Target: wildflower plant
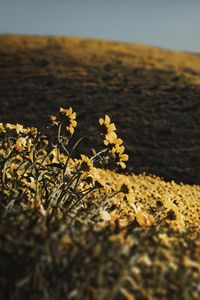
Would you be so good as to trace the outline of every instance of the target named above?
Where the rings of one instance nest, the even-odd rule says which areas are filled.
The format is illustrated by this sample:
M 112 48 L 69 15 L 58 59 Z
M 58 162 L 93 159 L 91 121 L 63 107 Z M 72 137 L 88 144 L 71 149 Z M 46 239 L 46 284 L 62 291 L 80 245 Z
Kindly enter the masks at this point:
M 73 147 L 69 148 L 69 142 L 74 133 L 77 126 L 76 114 L 71 107 L 67 109 L 60 108 L 58 114 L 50 117 L 50 123 L 40 131 L 35 128 L 25 128 L 21 125 L 17 124 L 1 124 L 1 165 L 2 169 L 1 178 L 1 191 L 3 199 L 1 202 L 1 207 L 4 212 L 17 207 L 30 208 L 34 209 L 39 213 L 46 216 L 48 221 L 53 218 L 58 210 L 62 214 L 70 212 L 75 207 L 80 207 L 84 208 L 86 204 L 85 197 L 91 193 L 105 186 L 103 182 L 97 174 L 96 166 L 101 165 L 104 161 L 104 166 L 114 162 L 124 168 L 128 157 L 124 152 L 123 141 L 117 137 L 115 124 L 110 122 L 110 119 L 106 114 L 105 119 L 99 118 L 100 132 L 96 131 L 96 134 L 103 135 L 103 149 L 91 157 L 81 154 L 79 159 L 73 157 L 73 153 L 76 147 L 82 140 L 77 141 Z M 47 131 L 52 128 L 56 129 L 56 139 L 53 141 L 47 137 L 45 130 Z
M 128 155 L 124 153 L 125 149 L 126 148 L 122 145 L 123 143 L 122 139 L 118 138 L 116 132 L 116 128 L 114 123 L 111 123 L 109 115 L 105 115 L 105 118 L 100 118 L 99 121 L 101 133 L 104 137 L 104 144 L 107 148 L 107 149 L 109 156 L 110 160 L 111 159 L 118 165 L 124 169 L 126 166 L 125 162 L 128 160 Z

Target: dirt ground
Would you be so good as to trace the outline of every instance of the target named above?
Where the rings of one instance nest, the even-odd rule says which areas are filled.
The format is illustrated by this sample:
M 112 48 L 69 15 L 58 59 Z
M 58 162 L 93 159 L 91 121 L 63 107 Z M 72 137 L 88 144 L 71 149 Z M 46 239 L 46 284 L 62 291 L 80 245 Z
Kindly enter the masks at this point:
M 66 107 L 71 106 L 77 111 L 79 124 L 79 135 L 83 135 L 97 125 L 98 118 L 104 114 L 109 114 L 112 120 L 117 126 L 119 135 L 123 138 L 126 150 L 130 157 L 127 167 L 129 172 L 153 174 L 163 177 L 164 179 L 193 184 L 200 184 L 200 56 L 196 54 L 174 52 L 146 46 L 93 40 L 86 40 L 75 38 L 50 37 L 11 36 L 1 35 L 0 40 L 0 122 L 17 122 L 27 125 L 41 126 L 48 115 L 55 113 L 59 107 Z M 96 140 L 92 138 L 83 143 L 82 147 L 91 147 Z

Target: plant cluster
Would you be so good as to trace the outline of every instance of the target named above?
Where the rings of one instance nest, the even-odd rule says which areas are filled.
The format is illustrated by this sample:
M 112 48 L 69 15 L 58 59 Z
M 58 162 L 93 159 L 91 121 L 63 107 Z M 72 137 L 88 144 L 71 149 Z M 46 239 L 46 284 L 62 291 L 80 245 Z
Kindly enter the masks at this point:
M 56 129 L 56 140 L 50 141 L 45 133 L 45 130 L 40 131 L 35 128 L 25 128 L 21 125 L 17 124 L 0 124 L 1 143 L 0 141 L 1 153 L 0 161 L 2 170 L 1 177 L 1 210 L 5 212 L 20 206 L 30 209 L 30 207 L 34 209 L 41 214 L 46 215 L 48 220 L 52 218 L 57 214 L 69 213 L 74 207 L 84 208 L 89 194 L 107 185 L 98 175 L 96 166 L 105 166 L 111 163 L 115 163 L 125 169 L 125 162 L 128 158 L 124 151 L 123 141 L 117 137 L 115 125 L 110 123 L 110 119 L 107 115 L 99 120 L 99 134 L 103 136 L 104 141 L 103 148 L 100 152 L 94 153 L 90 158 L 84 154 L 81 154 L 79 159 L 73 157 L 73 152 L 82 139 L 77 142 L 71 147 L 68 145 L 77 125 L 76 114 L 71 107 L 68 109 L 60 108 L 59 113 L 55 116 L 50 117 L 51 123 L 46 127 L 46 131 L 53 127 Z
M 60 108 L 58 114 L 50 117 L 50 123 L 42 129 L 26 128 L 19 124 L 0 124 L 0 293 L 0 299 L 69 299 L 73 300 L 90 299 L 104 300 L 167 299 L 198 299 L 199 291 L 198 280 L 200 271 L 198 263 L 198 236 L 182 230 L 183 226 L 182 216 L 176 205 L 167 199 L 145 207 L 134 202 L 134 192 L 129 180 L 118 181 L 115 187 L 99 172 L 102 168 L 115 165 L 125 169 L 128 158 L 122 140 L 117 135 L 115 126 L 107 115 L 99 120 L 97 130 L 89 134 L 97 134 L 102 138 L 101 149 L 97 152 L 93 149 L 90 156 L 82 154 L 78 158 L 74 156 L 75 150 L 84 137 L 73 143 L 73 138 L 77 125 L 76 114 L 71 107 L 67 109 Z M 176 221 L 182 226 L 180 232 L 171 226 Z M 54 137 L 48 133 L 53 131 Z

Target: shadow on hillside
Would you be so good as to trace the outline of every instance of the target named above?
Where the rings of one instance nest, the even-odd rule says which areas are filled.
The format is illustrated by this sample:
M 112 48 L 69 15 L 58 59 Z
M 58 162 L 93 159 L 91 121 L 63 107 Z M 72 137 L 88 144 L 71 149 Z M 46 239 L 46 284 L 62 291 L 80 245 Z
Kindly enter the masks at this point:
M 128 171 L 136 173 L 144 172 L 161 176 L 165 179 L 188 183 L 200 184 L 200 162 L 199 158 L 200 148 L 199 134 L 200 130 L 200 104 L 199 100 L 200 92 L 200 87 L 189 85 L 183 75 L 179 76 L 172 70 L 161 71 L 156 69 L 150 70 L 143 68 L 126 67 L 118 56 L 110 62 L 87 65 L 82 64 L 71 57 L 61 52 L 51 56 L 47 55 L 49 49 L 41 49 L 25 51 L 21 50 L 15 53 L 8 53 L 0 49 L 0 122 L 17 122 L 27 125 L 39 126 L 43 124 L 45 117 L 56 112 L 58 108 L 72 106 L 78 113 L 80 135 L 93 128 L 98 122 L 98 118 L 105 113 L 110 115 L 112 119 L 116 124 L 119 134 L 124 140 L 127 151 L 130 157 L 128 165 Z M 95 140 L 91 139 L 82 144 L 84 148 L 94 145 Z

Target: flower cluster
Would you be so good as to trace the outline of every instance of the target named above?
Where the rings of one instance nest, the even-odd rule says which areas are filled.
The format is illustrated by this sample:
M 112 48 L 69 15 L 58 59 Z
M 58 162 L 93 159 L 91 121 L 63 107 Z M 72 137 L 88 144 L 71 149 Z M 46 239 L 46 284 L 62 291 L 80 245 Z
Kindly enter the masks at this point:
M 79 169 L 82 175 L 82 178 L 86 179 L 91 173 L 93 171 L 94 167 L 91 161 L 86 155 L 82 154 L 81 155 L 81 159 L 78 161 L 79 165 Z
M 111 123 L 110 117 L 107 115 L 105 115 L 105 118 L 100 118 L 99 121 L 101 133 L 104 135 L 104 144 L 107 148 L 111 157 L 113 157 L 117 165 L 122 167 L 124 169 L 126 166 L 125 162 L 128 160 L 128 155 L 124 153 L 125 149 L 125 147 L 121 144 L 123 144 L 123 140 L 117 136 L 115 124 L 113 123 Z
M 8 131 L 12 132 L 12 134 L 16 134 L 18 135 L 20 134 L 26 137 L 27 137 L 27 135 L 34 137 L 38 134 L 38 129 L 34 127 L 29 127 L 25 128 L 23 125 L 16 123 L 17 124 L 6 123 L 5 125 L 2 123 L 0 123 L 0 133 L 7 133 L 8 135 Z
M 103 134 L 108 137 L 108 136 L 111 137 L 113 136 L 114 138 L 116 135 L 115 130 L 116 132 L 116 128 L 114 123 L 110 123 L 110 121 L 111 121 L 109 116 L 107 115 L 105 115 L 105 119 L 101 118 L 99 119 L 99 123 L 101 127 L 101 130 L 102 134 Z
M 51 116 L 50 118 L 52 123 L 56 125 L 63 124 L 65 124 L 64 125 L 69 136 L 72 136 L 74 133 L 74 131 L 77 126 L 76 116 L 76 112 L 73 112 L 72 108 L 71 107 L 67 109 L 61 108 L 60 108 L 58 116 Z
M 34 127 L 27 127 L 26 129 L 23 125 L 16 123 L 18 124 L 5 123 L 7 124 L 0 123 L 1 145 L 2 148 L 0 150 L 2 157 L 5 157 L 9 155 L 14 155 L 14 152 L 19 153 L 23 152 L 24 154 L 31 151 L 34 141 L 38 135 L 39 133 L 38 129 Z
M 102 150 L 91 157 L 84 154 L 80 154 L 80 159 L 73 157 L 74 151 L 80 140 L 75 143 L 74 146 L 68 143 L 77 125 L 76 114 L 70 106 L 68 109 L 60 108 L 56 116 L 51 116 L 51 123 L 57 131 L 57 139 L 50 140 L 45 132 L 45 128 L 39 131 L 35 128 L 26 128 L 22 125 L 18 124 L 5 124 L 0 123 L 0 133 L 2 137 L 0 143 L 2 156 L 1 160 L 2 168 L 2 176 L 0 179 L 0 187 L 4 186 L 4 194 L 8 202 L 11 196 L 13 203 L 19 204 L 16 199 L 23 199 L 22 208 L 29 207 L 35 208 L 36 211 L 52 218 L 56 216 L 56 211 L 53 207 L 57 205 L 64 215 L 65 211 L 69 212 L 72 208 L 85 206 L 89 195 L 95 199 L 100 189 L 106 202 L 113 192 L 110 186 L 100 175 L 98 170 L 104 160 L 108 165 L 113 162 L 117 165 L 125 168 L 125 162 L 129 158 L 124 152 L 123 141 L 117 137 L 115 124 L 111 122 L 109 116 L 99 119 L 100 131 L 103 136 L 103 142 L 104 146 Z M 128 196 L 129 191 L 125 185 L 119 190 Z M 113 194 L 117 195 L 119 191 Z M 50 127 L 47 125 L 46 130 Z

